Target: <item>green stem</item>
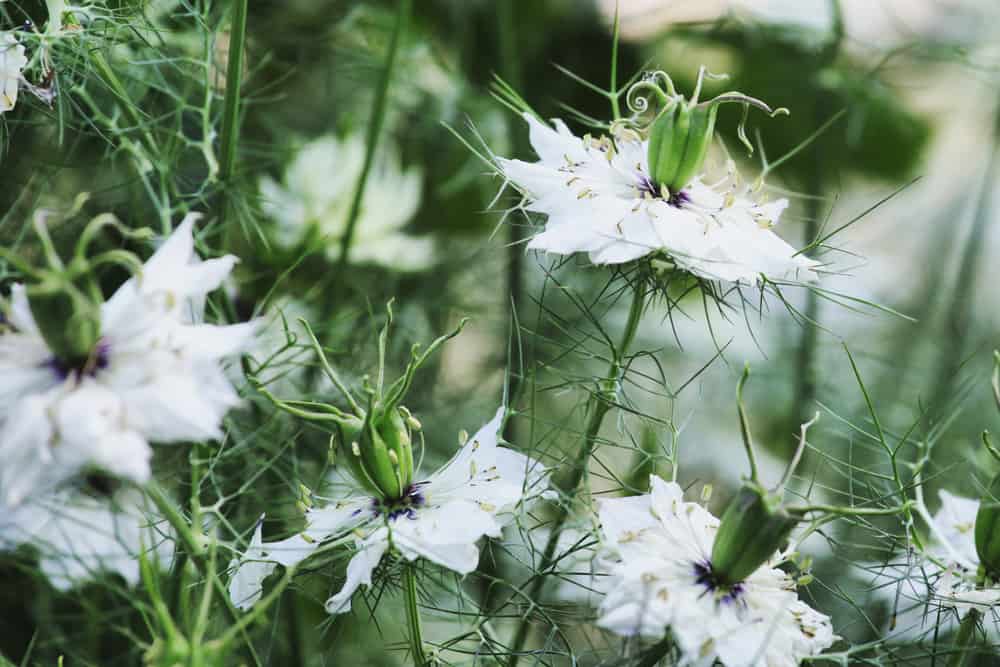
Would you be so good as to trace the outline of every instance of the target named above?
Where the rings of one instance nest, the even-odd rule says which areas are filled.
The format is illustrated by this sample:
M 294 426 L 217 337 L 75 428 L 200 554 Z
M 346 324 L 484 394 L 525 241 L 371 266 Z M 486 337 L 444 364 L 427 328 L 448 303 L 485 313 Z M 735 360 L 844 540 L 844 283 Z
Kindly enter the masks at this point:
M 418 606 L 415 566 L 410 565 L 406 567 L 404 579 L 404 587 L 409 641 L 412 654 L 414 667 L 423 667 L 428 663 L 424 651 L 420 618 Z
M 360 212 L 367 180 L 373 164 L 381 130 L 384 123 L 390 85 L 400 45 L 407 28 L 411 9 L 412 0 L 399 0 L 395 25 L 389 46 L 385 64 L 372 108 L 367 130 L 365 159 L 356 184 L 344 234 L 341 240 L 338 275 L 346 264 Z
M 671 650 L 673 646 L 673 638 L 668 634 L 659 642 L 648 649 L 645 653 L 640 656 L 639 661 L 635 663 L 635 667 L 655 667 Z
M 975 642 L 976 632 L 979 616 L 979 612 L 971 608 L 960 624 L 959 630 L 954 642 L 955 646 L 955 652 L 949 660 L 947 667 L 963 667 L 970 656 L 970 650 Z
M 242 80 L 243 76 L 248 0 L 234 0 L 231 21 L 221 143 L 220 180 L 224 190 L 223 201 L 219 216 L 220 223 L 224 223 L 231 207 L 232 199 L 231 195 L 232 179 L 236 161 L 238 139 Z
M 588 404 L 589 419 L 585 430 L 583 444 L 573 463 L 565 482 L 559 485 L 567 501 L 559 505 L 540 564 L 538 573 L 534 577 L 527 598 L 532 601 L 538 598 L 544 583 L 547 572 L 553 565 L 559 538 L 570 513 L 570 507 L 582 483 L 605 416 L 616 400 L 624 361 L 637 331 L 645 303 L 644 283 L 637 277 L 633 287 L 634 291 L 626 326 L 619 346 L 612 351 L 612 359 L 607 374 L 601 383 L 600 390 L 592 394 Z M 530 610 L 522 617 L 512 644 L 509 667 L 515 667 L 525 644 L 530 627 Z

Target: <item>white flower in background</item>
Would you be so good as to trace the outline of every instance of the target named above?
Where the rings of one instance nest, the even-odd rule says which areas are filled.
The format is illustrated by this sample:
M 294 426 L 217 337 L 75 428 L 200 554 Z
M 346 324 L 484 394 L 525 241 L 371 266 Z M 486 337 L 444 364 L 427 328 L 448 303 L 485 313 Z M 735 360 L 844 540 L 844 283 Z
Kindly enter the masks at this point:
M 123 489 L 106 498 L 94 497 L 81 489 L 67 488 L 16 507 L 6 509 L 0 517 L 0 549 L 12 549 L 25 542 L 39 549 L 40 568 L 55 588 L 65 591 L 102 573 L 119 574 L 129 586 L 137 585 L 140 577 L 138 557 L 141 552 L 156 566 L 166 569 L 174 552 L 170 531 L 165 522 L 145 506 L 143 494 L 133 489 Z
M 669 628 L 682 654 L 681 665 L 707 664 L 717 660 L 727 667 L 758 665 L 770 667 L 795 667 L 806 657 L 819 654 L 836 640 L 829 618 L 797 599 L 795 581 L 776 567 L 779 556 L 739 583 L 724 590 L 713 582 L 709 558 L 720 521 L 699 504 L 684 501 L 681 487 L 652 475 L 650 495 L 600 501 L 599 512 L 605 542 L 619 556 L 606 587 L 610 591 L 600 606 L 599 625 L 624 636 L 662 637 Z
M 81 468 L 94 467 L 139 482 L 149 479 L 150 442 L 198 441 L 223 437 L 220 423 L 226 412 L 240 401 L 219 362 L 245 349 L 253 335 L 256 323 L 221 326 L 202 323 L 205 296 L 221 284 L 237 260 L 232 256 L 202 261 L 195 254 L 192 230 L 195 216 L 188 216 L 143 267 L 141 274 L 126 281 L 100 309 L 100 338 L 85 366 L 68 368 L 49 349 L 34 318 L 24 286 L 14 285 L 7 320 L 11 330 L 0 336 L 0 456 L 5 462 L 0 472 L 0 500 L 12 505 L 77 473 Z
M 10 31 L 1 31 L 0 36 L 0 114 L 13 109 L 17 100 L 19 87 L 22 77 L 22 70 L 28 63 L 23 45 L 19 44 L 14 33 Z
M 346 231 L 355 188 L 364 163 L 365 143 L 361 135 L 356 134 L 343 139 L 332 136 L 321 137 L 304 145 L 287 168 L 282 185 L 265 176 L 260 183 L 263 211 L 278 223 L 278 241 L 287 246 L 297 245 L 317 231 L 330 259 L 339 258 L 341 240 Z M 419 209 L 422 192 L 422 171 L 417 167 L 402 168 L 398 154 L 391 149 L 383 149 L 376 157 L 366 183 L 351 243 L 349 259 L 354 264 L 374 264 L 398 271 L 421 271 L 434 263 L 434 246 L 431 239 L 412 236 L 402 231 Z
M 328 613 L 337 614 L 350 610 L 352 596 L 361 585 L 371 585 L 372 573 L 390 547 L 409 561 L 424 558 L 463 575 L 475 570 L 479 559 L 478 540 L 484 536 L 500 537 L 502 528 L 522 502 L 541 496 L 547 488 L 547 477 L 540 464 L 526 456 L 498 445 L 498 435 L 504 412 L 502 407 L 493 419 L 479 430 L 446 465 L 425 480 L 411 484 L 402 498 L 388 506 L 348 478 L 344 494 L 325 507 L 308 510 L 306 531 L 282 541 L 252 546 L 234 576 L 238 582 L 234 604 L 259 599 L 259 589 L 245 585 L 246 581 L 261 582 L 266 575 L 255 569 L 251 575 L 244 575 L 243 570 L 263 558 L 271 560 L 270 569 L 277 563 L 287 566 L 300 562 L 316 550 L 326 539 L 347 538 L 353 543 L 356 552 L 348 565 L 346 581 L 342 589 L 326 602 Z
M 771 230 L 788 204 L 784 199 L 764 204 L 753 200 L 749 186 L 741 186 L 735 173 L 720 183 L 709 184 L 698 178 L 676 193 L 664 193 L 651 181 L 647 164 L 648 143 L 629 130 L 621 132 L 613 139 L 576 138 L 562 121 L 555 120 L 555 130 L 525 113 L 530 129 L 530 141 L 540 160 L 534 163 L 498 158 L 503 174 L 527 196 L 526 210 L 547 215 L 545 230 L 531 238 L 528 248 L 564 255 L 586 251 L 594 264 L 619 264 L 664 251 L 676 265 L 702 278 L 752 284 L 763 274 L 772 279 L 815 279 L 815 261 L 803 257 Z
M 983 588 L 976 585 L 980 563 L 975 544 L 975 523 L 980 504 L 978 500 L 957 496 L 942 489 L 939 493 L 940 509 L 930 520 L 931 540 L 925 557 L 919 555 L 915 558 L 896 557 L 887 563 L 864 563 L 858 565 L 858 577 L 865 581 L 874 598 L 888 605 L 892 612 L 891 638 L 915 642 L 933 633 L 943 634 L 956 630 L 965 611 L 974 608 L 984 612 L 1000 603 L 1000 587 Z M 984 616 L 984 625 L 991 638 L 1000 637 L 1000 626 L 994 613 Z
M 978 500 L 964 498 L 942 490 L 938 493 L 942 505 L 933 517 L 932 532 L 934 539 L 930 553 L 937 560 L 948 564 L 937 581 L 932 584 L 933 598 L 939 605 L 964 610 L 971 608 L 987 608 L 1000 603 L 1000 587 L 980 588 L 977 584 L 980 561 L 975 542 L 975 524 L 980 505 Z

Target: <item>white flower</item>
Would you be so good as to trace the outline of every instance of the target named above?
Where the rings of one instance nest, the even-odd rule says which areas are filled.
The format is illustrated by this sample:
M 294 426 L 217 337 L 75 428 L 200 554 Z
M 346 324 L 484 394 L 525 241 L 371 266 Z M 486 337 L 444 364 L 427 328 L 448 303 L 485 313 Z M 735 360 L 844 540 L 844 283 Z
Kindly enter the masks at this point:
M 530 141 L 540 160 L 534 163 L 498 158 L 498 162 L 507 179 L 523 191 L 527 199 L 526 210 L 547 215 L 546 228 L 532 239 L 527 247 L 557 254 L 587 253 L 594 264 L 620 264 L 663 251 L 681 268 L 703 278 L 752 284 L 762 275 L 775 279 L 815 279 L 815 261 L 795 254 L 795 250 L 771 230 L 788 204 L 786 199 L 758 204 L 748 186 L 740 186 L 737 177 L 710 186 L 698 178 L 679 192 L 666 194 L 651 182 L 647 161 L 647 143 L 630 131 L 622 131 L 613 139 L 578 138 L 558 119 L 554 130 L 525 113 L 530 129 Z
M 502 407 L 493 419 L 479 430 L 447 464 L 424 481 L 411 484 L 403 498 L 390 505 L 372 497 L 351 480 L 346 480 L 345 495 L 327 506 L 308 511 L 306 531 L 285 540 L 261 545 L 271 560 L 286 566 L 295 564 L 306 558 L 326 540 L 344 538 L 352 542 L 356 551 L 347 568 L 347 578 L 342 589 L 326 602 L 328 613 L 337 614 L 350 610 L 352 596 L 361 585 L 371 585 L 372 573 L 390 546 L 408 561 L 424 558 L 463 575 L 475 570 L 479 559 L 478 540 L 484 536 L 499 537 L 503 527 L 521 503 L 544 494 L 548 478 L 539 464 L 528 457 L 498 445 L 498 435 L 504 411 Z M 259 591 L 250 590 L 241 583 L 236 587 L 242 600 L 259 598 Z M 260 558 L 260 548 L 247 556 L 234 576 L 244 582 L 242 571 L 254 557 Z M 256 572 L 252 577 L 259 582 L 267 575 Z
M 1000 589 L 977 587 L 977 576 L 980 563 L 975 546 L 975 522 L 980 503 L 976 500 L 957 496 L 942 489 L 939 493 L 941 506 L 930 522 L 931 540 L 926 553 L 915 558 L 896 557 L 887 563 L 863 563 L 858 565 L 858 577 L 866 581 L 873 598 L 890 606 L 892 613 L 891 639 L 915 641 L 935 633 L 942 636 L 957 629 L 963 613 L 972 607 L 984 612 L 1000 603 Z M 994 611 L 992 621 L 983 624 L 992 638 L 1000 637 L 1000 626 Z
M 28 62 L 23 45 L 19 44 L 14 33 L 10 31 L 2 31 L 0 35 L 0 114 L 13 109 L 17 100 L 20 83 L 22 77 L 21 72 Z
M 64 489 L 13 508 L 8 508 L 0 517 L 0 549 L 10 549 L 27 542 L 38 548 L 41 570 L 58 590 L 67 590 L 102 573 L 119 574 L 130 587 L 136 585 L 140 577 L 138 555 L 143 551 L 153 565 L 162 568 L 168 567 L 173 553 L 171 534 L 164 521 L 145 507 L 143 495 L 134 489 L 123 489 L 106 498 L 95 497 L 79 489 Z
M 935 539 L 930 553 L 940 561 L 950 564 L 932 586 L 934 598 L 940 605 L 955 608 L 962 611 L 972 608 L 984 609 L 1000 603 L 1000 587 L 981 588 L 977 584 L 977 577 L 980 561 L 975 544 L 975 524 L 980 502 L 976 500 L 960 497 L 941 489 L 939 496 L 942 505 L 933 517 L 932 531 Z
M 286 170 L 282 186 L 266 176 L 260 183 L 263 211 L 278 223 L 278 241 L 292 247 L 306 239 L 313 229 L 317 230 L 332 260 L 339 257 L 341 239 L 345 233 L 357 181 L 364 164 L 365 140 L 357 133 L 342 140 L 334 136 L 321 137 L 304 145 Z M 419 271 L 428 267 L 434 262 L 434 246 L 430 238 L 417 238 L 401 231 L 417 212 L 421 201 L 422 173 L 418 167 L 402 168 L 398 154 L 384 148 L 376 157 L 365 186 L 349 252 L 349 261 L 358 264 L 374 264 L 398 271 Z
M 719 523 L 702 505 L 683 501 L 681 487 L 652 475 L 649 495 L 600 501 L 599 512 L 605 541 L 619 555 L 606 588 L 610 591 L 600 606 L 599 625 L 622 635 L 663 636 L 669 627 L 681 652 L 681 665 L 709 663 L 714 659 L 729 667 L 759 665 L 770 667 L 796 667 L 804 657 L 816 655 L 835 641 L 829 619 L 798 599 L 793 580 L 768 563 L 739 584 L 723 590 L 713 583 L 709 558 Z
M 0 500 L 12 505 L 75 474 L 81 468 L 91 466 L 140 482 L 149 479 L 150 442 L 197 441 L 222 437 L 220 423 L 225 413 L 240 402 L 219 361 L 246 348 L 253 334 L 256 323 L 221 326 L 201 323 L 205 296 L 221 284 L 237 260 L 231 256 L 201 262 L 194 250 L 192 231 L 195 216 L 189 216 L 146 263 L 141 274 L 125 282 L 101 308 L 99 342 L 85 368 L 66 368 L 49 350 L 34 319 L 23 285 L 14 286 L 7 320 L 13 330 L 0 336 L 0 455 L 6 463 L 0 470 Z

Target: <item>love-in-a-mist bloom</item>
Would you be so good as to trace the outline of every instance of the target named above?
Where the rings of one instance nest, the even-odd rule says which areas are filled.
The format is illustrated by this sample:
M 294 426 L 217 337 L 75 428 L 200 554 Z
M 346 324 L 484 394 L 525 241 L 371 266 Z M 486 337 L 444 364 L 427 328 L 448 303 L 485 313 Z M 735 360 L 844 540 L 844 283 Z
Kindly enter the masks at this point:
M 766 202 L 751 185 L 743 182 L 730 162 L 728 176 L 716 182 L 703 173 L 703 165 L 714 130 L 715 107 L 725 101 L 749 102 L 775 112 L 759 102 L 733 92 L 699 104 L 696 93 L 690 102 L 675 94 L 667 76 L 660 73 L 669 84 L 670 95 L 657 90 L 665 107 L 644 136 L 623 124 L 614 125 L 610 136 L 577 138 L 562 121 L 554 120 L 554 128 L 525 112 L 531 143 L 540 160 L 534 163 L 497 158 L 502 174 L 525 195 L 524 210 L 546 215 L 545 229 L 531 238 L 527 248 L 563 255 L 585 252 L 594 264 L 619 264 L 659 254 L 691 273 L 705 279 L 754 284 L 763 276 L 773 279 L 814 280 L 816 262 L 803 256 L 772 231 L 789 202 L 783 199 Z M 645 81 L 638 85 L 652 87 L 652 83 Z
M 945 569 L 938 568 L 940 576 L 931 583 L 931 596 L 937 605 L 962 610 L 977 608 L 981 610 L 1000 604 L 1000 585 L 984 585 L 981 569 L 986 563 L 982 562 L 976 538 L 977 523 L 982 505 L 981 501 L 960 497 L 943 490 L 938 493 L 942 505 L 932 519 L 932 541 L 930 552 L 937 562 L 947 564 Z
M 203 323 L 204 297 L 222 283 L 237 260 L 231 256 L 202 261 L 195 252 L 192 231 L 196 216 L 188 216 L 133 278 L 124 283 L 108 300 L 88 311 L 76 312 L 60 291 L 45 295 L 43 285 L 14 285 L 6 318 L 7 331 L 0 336 L 0 459 L 0 501 L 15 505 L 33 492 L 42 492 L 84 469 L 94 467 L 141 483 L 150 477 L 150 442 L 200 441 L 222 437 L 221 421 L 226 412 L 240 401 L 220 362 L 246 348 L 257 324 L 216 325 Z M 73 343 L 84 351 L 79 356 L 66 353 Z
M 803 658 L 819 654 L 836 640 L 829 619 L 798 599 L 795 582 L 777 567 L 782 557 L 777 555 L 741 581 L 726 585 L 715 580 L 711 558 L 720 521 L 699 504 L 684 501 L 681 487 L 652 476 L 650 495 L 600 501 L 599 510 L 602 532 L 606 545 L 617 558 L 605 587 L 609 592 L 600 605 L 599 625 L 624 636 L 662 637 L 669 629 L 682 655 L 681 665 L 709 664 L 715 659 L 727 667 L 759 665 L 769 667 L 796 667 Z
M 149 562 L 161 568 L 168 567 L 173 554 L 172 534 L 166 522 L 151 508 L 138 490 L 123 488 L 109 495 L 96 494 L 90 489 L 69 486 L 13 508 L 6 508 L 0 517 L 0 550 L 13 549 L 23 544 L 32 544 L 39 552 L 39 568 L 57 590 L 66 590 L 103 574 L 118 574 L 131 587 L 139 582 L 139 554 L 143 553 Z
M 347 537 L 354 549 L 343 587 L 326 602 L 326 610 L 333 615 L 349 611 L 352 597 L 361 585 L 371 586 L 372 573 L 390 548 L 410 562 L 421 557 L 464 576 L 476 568 L 479 558 L 478 542 L 483 536 L 500 537 L 502 528 L 522 503 L 543 494 L 547 485 L 547 474 L 535 460 L 498 444 L 504 409 L 476 433 L 447 464 L 427 478 L 410 483 L 398 499 L 390 501 L 375 496 L 347 475 L 335 485 L 336 493 L 325 506 L 308 510 L 305 531 L 282 541 L 262 544 L 256 538 L 233 576 L 233 603 L 241 606 L 260 598 L 260 584 L 271 570 L 252 569 L 248 575 L 244 570 L 265 559 L 272 570 L 276 562 L 286 566 L 298 563 L 314 552 L 325 541 Z
M 10 31 L 0 31 L 0 114 L 13 109 L 16 103 L 22 75 L 22 71 L 28 61 L 25 55 L 25 49 L 18 41 L 14 33 Z
M 364 138 L 356 133 L 343 139 L 331 135 L 316 139 L 302 146 L 286 170 L 282 185 L 267 176 L 260 181 L 261 204 L 265 213 L 277 222 L 277 238 L 280 243 L 291 247 L 313 238 L 326 249 L 330 259 L 338 259 L 341 251 L 340 242 L 346 232 L 358 178 L 363 168 L 366 149 Z M 402 168 L 398 154 L 390 147 L 383 147 L 376 156 L 367 179 L 352 237 L 348 259 L 354 264 L 374 264 L 397 271 L 419 271 L 428 267 L 434 262 L 434 246 L 431 239 L 414 236 L 403 231 L 418 210 L 422 194 L 422 171 L 417 167 Z

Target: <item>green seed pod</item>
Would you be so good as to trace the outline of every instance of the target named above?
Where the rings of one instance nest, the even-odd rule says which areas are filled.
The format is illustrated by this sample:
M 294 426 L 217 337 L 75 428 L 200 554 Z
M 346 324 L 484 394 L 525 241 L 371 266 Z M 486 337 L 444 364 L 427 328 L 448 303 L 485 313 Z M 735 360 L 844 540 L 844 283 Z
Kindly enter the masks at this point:
M 647 153 L 649 173 L 650 178 L 655 180 L 660 172 L 661 161 L 665 161 L 677 136 L 675 128 L 680 105 L 675 104 L 663 110 L 652 124 L 650 131 Z
M 97 359 L 93 358 L 100 335 L 100 307 L 81 295 L 64 289 L 51 289 L 46 285 L 28 285 L 26 289 L 32 314 L 44 340 L 58 362 L 65 369 L 83 369 L 90 363 L 97 363 Z
M 682 159 L 671 181 L 665 183 L 671 192 L 677 192 L 687 186 L 690 182 L 701 170 L 713 137 L 718 106 L 713 105 L 705 107 L 695 107 L 691 112 L 691 120 L 686 143 Z
M 655 169 L 651 167 L 651 176 L 656 186 L 665 185 L 669 187 L 674 182 L 677 171 L 682 162 L 691 121 L 691 110 L 685 103 L 677 104 L 674 112 L 662 114 L 654 124 L 652 132 L 660 134 L 658 157 Z
M 798 520 L 787 512 L 781 504 L 780 497 L 748 482 L 731 501 L 722 516 L 720 526 L 714 542 L 711 559 L 713 573 L 721 584 L 732 585 L 739 583 L 754 572 L 780 549 Z
M 977 554 L 988 575 L 992 578 L 996 578 L 1000 573 L 1000 473 L 992 481 L 989 488 L 980 503 L 975 522 L 975 543 Z
M 370 492 L 375 495 L 382 495 L 382 491 L 377 485 L 365 466 L 365 462 L 361 454 L 361 442 L 364 424 L 360 418 L 355 417 L 348 421 L 338 424 L 338 440 L 343 452 L 339 458 L 347 464 L 353 478 Z
M 402 486 L 401 493 L 412 483 L 413 469 L 412 440 L 404 417 L 399 409 L 394 409 L 389 412 L 378 426 L 378 431 L 389 452 L 396 458 L 393 462 L 397 469 L 396 474 Z
M 393 462 L 389 448 L 383 438 L 376 425 L 369 423 L 364 430 L 359 445 L 361 460 L 367 474 L 377 487 L 380 495 L 387 499 L 397 499 L 401 497 L 405 488 L 400 482 L 397 470 L 397 464 Z M 398 454 L 394 456 L 398 461 Z

